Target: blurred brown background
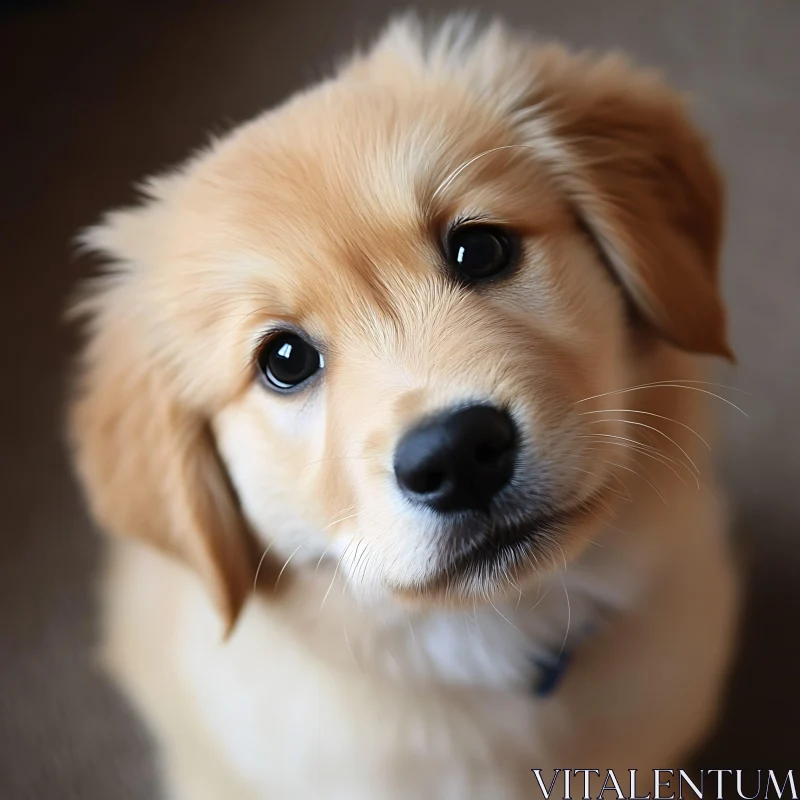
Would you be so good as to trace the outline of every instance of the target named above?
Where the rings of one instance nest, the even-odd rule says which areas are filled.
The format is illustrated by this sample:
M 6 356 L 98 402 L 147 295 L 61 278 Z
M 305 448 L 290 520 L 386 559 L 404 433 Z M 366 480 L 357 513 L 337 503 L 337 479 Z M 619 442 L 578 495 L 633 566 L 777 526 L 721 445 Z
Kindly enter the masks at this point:
M 70 476 L 61 436 L 67 358 L 75 336 L 59 322 L 66 294 L 89 266 L 74 258 L 71 237 L 105 208 L 130 201 L 134 181 L 179 159 L 210 131 L 221 132 L 320 75 L 353 41 L 366 41 L 396 5 L 392 0 L 185 3 L 155 2 L 0 2 L 0 612 L 0 798 L 145 799 L 155 796 L 150 749 L 145 735 L 113 691 L 91 668 L 89 649 L 93 634 L 93 585 L 99 546 Z M 740 367 L 720 370 L 720 380 L 751 392 L 740 399 L 751 416 L 745 420 L 719 404 L 724 435 L 717 457 L 731 492 L 736 528 L 751 584 L 739 661 L 720 731 L 697 760 L 704 767 L 800 767 L 798 660 L 800 607 L 800 334 L 800 3 L 795 0 L 487 0 L 473 4 L 579 46 L 622 48 L 643 63 L 662 68 L 673 81 L 697 96 L 697 118 L 713 137 L 730 182 L 730 208 L 725 280 Z M 418 0 L 418 9 L 436 14 L 459 5 Z

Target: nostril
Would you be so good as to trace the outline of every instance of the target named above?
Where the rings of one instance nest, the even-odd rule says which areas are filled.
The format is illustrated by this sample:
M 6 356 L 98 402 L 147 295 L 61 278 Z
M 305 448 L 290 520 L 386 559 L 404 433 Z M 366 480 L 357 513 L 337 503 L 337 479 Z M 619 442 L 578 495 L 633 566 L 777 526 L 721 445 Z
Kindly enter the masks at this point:
M 508 450 L 509 443 L 485 442 L 478 444 L 475 450 L 474 457 L 477 463 L 483 465 L 489 465 L 498 461 Z
M 414 476 L 410 483 L 409 488 L 420 494 L 428 494 L 436 492 L 441 488 L 445 481 L 445 473 L 441 470 L 432 470 L 423 472 Z

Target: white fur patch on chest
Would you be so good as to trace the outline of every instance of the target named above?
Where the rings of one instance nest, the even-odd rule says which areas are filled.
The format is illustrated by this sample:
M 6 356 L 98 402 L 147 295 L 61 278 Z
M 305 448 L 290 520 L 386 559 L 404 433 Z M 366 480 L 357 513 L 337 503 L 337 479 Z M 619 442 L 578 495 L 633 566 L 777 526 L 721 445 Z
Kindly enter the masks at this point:
M 609 608 L 632 606 L 642 572 L 604 558 L 605 550 L 598 549 L 589 562 L 543 578 L 529 592 L 470 610 L 435 610 L 414 615 L 393 603 L 381 608 L 363 606 L 339 585 L 320 603 L 331 579 L 320 573 L 320 593 L 314 585 L 298 586 L 292 598 L 282 603 L 269 598 L 253 598 L 231 639 L 223 644 L 214 632 L 214 613 L 198 586 L 185 600 L 180 642 L 173 642 L 183 678 L 197 699 L 196 707 L 238 771 L 258 785 L 274 787 L 279 775 L 297 775 L 322 753 L 331 769 L 355 749 L 377 761 L 419 747 L 428 754 L 437 741 L 444 764 L 455 751 L 480 760 L 491 741 L 527 741 L 535 708 L 536 661 L 570 647 L 579 657 L 581 639 Z
M 625 563 L 625 559 L 612 562 L 599 550 L 564 572 L 550 574 L 506 600 L 473 605 L 472 609 L 441 609 L 415 614 L 391 606 L 383 609 L 359 606 L 357 615 L 345 597 L 325 608 L 325 619 L 311 625 L 308 633 L 324 643 L 325 655 L 364 674 L 387 677 L 407 685 L 428 686 L 435 684 L 530 692 L 538 663 L 551 661 L 565 651 L 576 652 L 585 638 L 598 632 L 619 609 L 631 608 L 640 591 L 646 570 Z

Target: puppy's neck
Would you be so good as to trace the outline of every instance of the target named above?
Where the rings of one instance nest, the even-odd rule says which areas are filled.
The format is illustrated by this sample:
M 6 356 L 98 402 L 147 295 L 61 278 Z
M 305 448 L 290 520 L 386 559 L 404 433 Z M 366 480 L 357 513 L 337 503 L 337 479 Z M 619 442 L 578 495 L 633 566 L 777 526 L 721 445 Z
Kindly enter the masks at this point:
M 477 600 L 471 608 L 411 610 L 392 598 L 368 601 L 358 597 L 350 587 L 324 570 L 296 575 L 290 590 L 276 602 L 265 599 L 270 614 L 277 616 L 319 658 L 338 670 L 355 671 L 375 680 L 393 680 L 421 686 L 437 683 L 457 686 L 530 691 L 539 665 L 580 647 L 586 637 L 601 628 L 618 610 L 630 606 L 639 592 L 645 571 L 620 552 L 631 548 L 612 531 L 604 539 L 604 548 L 592 548 L 567 570 L 541 576 L 522 589 L 488 602 Z

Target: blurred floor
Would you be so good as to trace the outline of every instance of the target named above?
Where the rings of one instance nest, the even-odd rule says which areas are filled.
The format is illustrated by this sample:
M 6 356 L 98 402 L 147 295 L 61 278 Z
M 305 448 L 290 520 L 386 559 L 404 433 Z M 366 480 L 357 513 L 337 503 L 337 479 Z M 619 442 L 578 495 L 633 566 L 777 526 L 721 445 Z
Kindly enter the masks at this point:
M 75 345 L 72 333 L 59 322 L 67 293 L 87 267 L 72 257 L 70 238 L 105 208 L 131 200 L 133 181 L 180 158 L 210 131 L 222 131 L 316 77 L 355 40 L 365 41 L 395 5 L 389 0 L 345 0 L 334 5 L 296 0 L 290 3 L 43 2 L 29 11 L 1 11 L 24 2 L 0 5 L 0 177 L 0 509 L 0 796 L 4 798 L 80 798 L 84 800 L 148 800 L 155 795 L 147 740 L 112 689 L 96 676 L 89 661 L 93 626 L 92 590 L 98 555 L 97 544 L 70 477 L 61 439 L 66 357 Z M 796 768 L 800 694 L 795 673 L 800 649 L 795 633 L 800 616 L 800 426 L 793 424 L 800 397 L 800 168 L 797 161 L 800 144 L 800 4 L 794 0 L 607 0 L 603 4 L 574 0 L 504 0 L 484 5 L 544 34 L 594 48 L 621 47 L 642 62 L 665 69 L 674 82 L 697 95 L 697 116 L 715 140 L 730 181 L 731 201 L 725 279 L 740 367 L 722 372 L 720 380 L 745 389 L 746 420 L 721 407 L 725 437 L 718 456 L 733 498 L 736 526 L 751 579 L 744 640 L 726 716 L 700 762 L 707 766 Z M 416 6 L 437 11 L 458 6 L 418 2 Z

